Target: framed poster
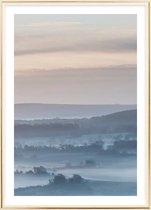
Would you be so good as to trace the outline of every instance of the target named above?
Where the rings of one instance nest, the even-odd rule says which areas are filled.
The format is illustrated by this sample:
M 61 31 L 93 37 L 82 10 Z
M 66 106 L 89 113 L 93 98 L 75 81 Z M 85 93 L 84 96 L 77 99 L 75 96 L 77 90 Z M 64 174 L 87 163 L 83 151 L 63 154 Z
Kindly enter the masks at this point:
M 2 75 L 1 79 L 2 85 L 2 137 L 1 142 L 2 152 L 1 169 L 2 173 L 1 182 L 1 208 L 30 209 L 78 208 L 107 209 L 125 208 L 138 209 L 150 209 L 149 197 L 150 181 L 149 173 L 150 169 L 150 162 L 149 158 L 150 148 L 149 111 L 150 83 L 149 55 L 150 50 L 149 23 L 149 2 L 95 2 L 91 1 L 85 2 L 60 1 L 36 2 L 13 2 L 2 1 Z

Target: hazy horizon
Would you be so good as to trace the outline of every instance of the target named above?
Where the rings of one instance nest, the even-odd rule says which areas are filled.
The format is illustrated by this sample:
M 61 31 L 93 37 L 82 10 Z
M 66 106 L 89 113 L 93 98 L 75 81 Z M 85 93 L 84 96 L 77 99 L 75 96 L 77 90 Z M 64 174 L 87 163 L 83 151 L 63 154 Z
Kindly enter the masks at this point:
M 24 104 L 35 104 L 50 105 L 80 105 L 80 106 L 84 105 L 89 106 L 93 105 L 96 106 L 94 105 L 98 106 L 101 105 L 99 106 L 103 105 L 107 105 L 111 106 L 114 105 L 112 106 L 117 105 L 123 106 L 121 105 L 126 106 L 134 106 L 138 104 L 76 104 L 66 103 L 62 104 L 64 103 L 61 104 L 57 103 L 59 104 L 53 103 L 48 103 L 36 102 L 32 103 L 26 102 L 28 103 L 16 103 L 13 105 Z

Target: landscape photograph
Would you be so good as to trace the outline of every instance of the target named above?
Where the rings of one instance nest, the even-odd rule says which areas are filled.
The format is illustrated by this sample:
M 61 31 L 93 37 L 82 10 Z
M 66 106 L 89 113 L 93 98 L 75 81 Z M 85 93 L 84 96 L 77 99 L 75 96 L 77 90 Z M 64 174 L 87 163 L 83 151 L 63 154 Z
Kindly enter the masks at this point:
M 14 75 L 14 195 L 19 196 L 137 196 L 137 16 L 133 14 L 16 14 L 14 21 L 14 66 L 15 70 Z

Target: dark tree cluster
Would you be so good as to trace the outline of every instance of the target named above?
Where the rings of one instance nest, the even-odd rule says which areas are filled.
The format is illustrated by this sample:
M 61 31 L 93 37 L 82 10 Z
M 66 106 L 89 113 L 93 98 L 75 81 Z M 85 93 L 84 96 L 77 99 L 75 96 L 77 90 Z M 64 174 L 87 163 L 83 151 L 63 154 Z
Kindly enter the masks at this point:
M 52 183 L 56 185 L 67 184 L 81 184 L 86 182 L 87 181 L 80 176 L 81 175 L 75 174 L 71 177 L 70 178 L 66 178 L 63 174 L 58 174 L 54 176 L 53 180 L 49 180 L 49 184 L 51 185 Z

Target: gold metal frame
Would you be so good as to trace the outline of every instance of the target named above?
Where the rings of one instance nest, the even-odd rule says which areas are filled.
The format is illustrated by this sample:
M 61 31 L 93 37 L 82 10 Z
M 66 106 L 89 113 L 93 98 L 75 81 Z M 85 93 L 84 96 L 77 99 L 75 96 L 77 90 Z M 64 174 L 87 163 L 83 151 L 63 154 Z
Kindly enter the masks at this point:
M 0 64 L 1 62 L 0 69 L 0 124 L 0 178 L 0 209 L 5 209 L 5 210 L 9 209 L 14 210 L 20 209 L 18 210 L 36 209 L 40 210 L 45 209 L 69 209 L 67 210 L 78 209 L 80 210 L 85 209 L 101 209 L 103 210 L 116 209 L 123 210 L 121 209 L 137 210 L 141 209 L 142 210 L 147 210 L 145 209 L 151 210 L 151 136 L 150 138 L 151 125 L 150 121 L 151 117 L 151 110 L 150 112 L 151 104 L 151 75 L 150 71 L 151 61 L 151 53 L 150 55 L 151 43 L 150 39 L 151 31 L 151 26 L 150 28 L 151 20 L 151 13 L 150 15 L 151 7 L 151 0 L 42 0 L 0 0 L 0 16 L 1 20 L 0 27 L 0 33 L 1 37 L 0 42 Z M 120 4 L 127 5 L 145 5 L 146 9 L 147 19 L 147 28 L 146 47 L 147 53 L 146 51 L 147 57 L 147 76 L 146 74 L 147 80 L 147 102 L 146 106 L 147 114 L 147 123 L 146 121 L 147 129 L 146 133 L 147 135 L 147 140 L 146 138 L 147 144 L 147 164 L 146 162 L 147 168 L 147 181 L 148 185 L 147 194 L 147 201 L 148 199 L 147 205 L 143 206 L 132 206 L 128 205 L 124 206 L 97 206 L 99 207 L 87 206 L 83 207 L 77 206 L 65 207 L 67 206 L 57 206 L 59 207 L 48 206 L 42 207 L 44 206 L 28 206 L 30 205 L 22 206 L 9 206 L 7 207 L 3 205 L 3 193 L 4 189 L 3 182 L 3 168 L 5 164 L 3 156 L 4 151 L 2 150 L 3 148 L 3 105 L 4 107 L 3 100 L 3 72 L 4 70 L 2 60 L 3 62 L 3 22 L 2 18 L 3 10 L 3 4 L 9 4 L 13 5 L 18 4 L 48 4 L 50 3 L 102 3 L 116 5 Z

